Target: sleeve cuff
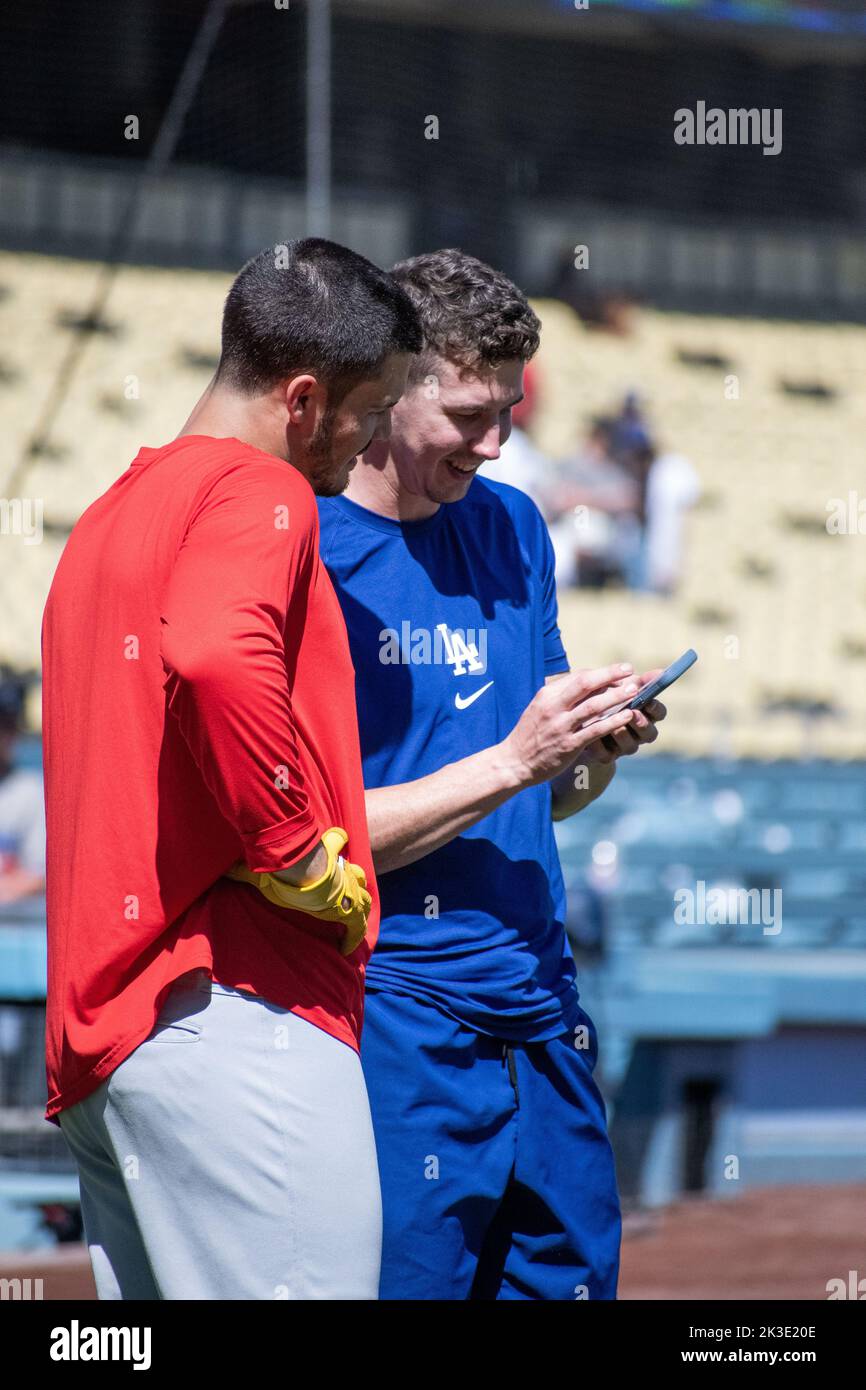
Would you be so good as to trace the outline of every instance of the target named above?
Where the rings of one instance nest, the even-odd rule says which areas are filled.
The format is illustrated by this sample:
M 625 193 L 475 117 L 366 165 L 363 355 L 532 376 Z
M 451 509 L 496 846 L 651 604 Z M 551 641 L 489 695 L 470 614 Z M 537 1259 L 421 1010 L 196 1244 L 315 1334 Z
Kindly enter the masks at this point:
M 564 655 L 560 656 L 553 656 L 545 659 L 544 668 L 545 677 L 552 675 L 563 673 L 569 673 L 571 668 L 567 657 Z
M 241 836 L 244 847 L 244 856 L 249 870 L 254 873 L 272 873 L 296 862 L 312 851 L 321 840 L 327 826 L 306 818 L 302 821 L 293 819 L 254 834 Z

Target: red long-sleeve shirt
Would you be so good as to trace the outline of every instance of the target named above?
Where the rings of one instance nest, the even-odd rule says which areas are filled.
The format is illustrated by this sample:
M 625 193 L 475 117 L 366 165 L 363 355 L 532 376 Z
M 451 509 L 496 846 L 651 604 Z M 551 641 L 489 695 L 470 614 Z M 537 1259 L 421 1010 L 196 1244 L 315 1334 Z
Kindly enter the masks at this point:
M 42 624 L 43 720 L 47 841 L 48 992 L 46 1037 L 47 1120 L 90 1093 L 151 1031 L 172 980 L 202 965 L 224 984 L 261 994 L 358 1049 L 362 1022 L 364 969 L 378 932 L 379 907 L 366 823 L 352 665 L 343 617 L 318 551 L 318 518 L 312 489 L 294 467 L 237 440 L 188 435 L 160 449 L 143 448 L 124 474 L 84 512 L 69 538 L 51 585 Z M 364 867 L 373 902 L 366 941 L 348 958 L 337 949 L 343 928 L 269 903 L 253 887 L 220 877 L 241 857 L 255 873 L 276 870 L 301 858 L 335 824 L 349 833 L 345 856 Z

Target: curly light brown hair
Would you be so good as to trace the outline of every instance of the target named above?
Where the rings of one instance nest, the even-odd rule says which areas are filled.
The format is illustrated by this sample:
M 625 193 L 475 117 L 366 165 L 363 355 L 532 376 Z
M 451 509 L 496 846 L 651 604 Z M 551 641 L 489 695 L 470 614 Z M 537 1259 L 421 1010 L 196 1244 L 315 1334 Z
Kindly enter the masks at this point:
M 474 257 L 453 247 L 412 257 L 396 264 L 390 272 L 410 299 L 420 318 L 425 345 L 410 367 L 410 381 L 417 381 L 429 372 L 437 356 L 472 374 L 517 359 L 527 362 L 536 354 L 540 339 L 540 322 L 524 295 L 507 276 Z

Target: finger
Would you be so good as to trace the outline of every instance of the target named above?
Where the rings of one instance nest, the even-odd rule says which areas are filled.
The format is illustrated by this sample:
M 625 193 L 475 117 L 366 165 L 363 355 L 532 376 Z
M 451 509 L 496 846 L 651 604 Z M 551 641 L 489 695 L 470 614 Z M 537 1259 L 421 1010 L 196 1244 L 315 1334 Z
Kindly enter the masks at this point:
M 635 727 L 642 730 L 648 722 L 655 723 L 666 717 L 667 707 L 660 701 L 654 699 L 636 708 L 636 718 Z
M 654 668 L 632 678 L 637 682 L 639 690 L 643 690 L 660 676 L 665 668 Z
M 667 719 L 667 706 L 657 701 L 652 701 L 640 712 L 646 715 L 653 725 L 662 723 L 662 719 Z
M 646 728 L 642 730 L 636 735 L 638 746 L 641 746 L 653 743 L 659 736 L 659 732 L 654 723 L 649 723 Z
M 586 724 L 604 715 L 614 707 L 621 705 L 637 693 L 638 688 L 633 682 L 618 688 L 609 687 L 601 693 L 593 695 L 573 708 L 574 726 L 578 724 Z
M 636 740 L 637 744 L 654 741 L 658 736 L 658 731 L 653 720 L 647 718 L 644 710 L 633 710 L 633 721 L 626 731 L 628 735 Z M 630 746 L 628 751 L 633 751 Z
M 602 739 L 597 739 L 585 745 L 581 751 L 582 757 L 586 765 L 595 764 L 607 764 L 613 761 L 613 755 L 610 750 L 610 735 Z
M 628 756 L 636 752 L 640 746 L 640 739 L 628 728 L 612 736 L 612 741 L 616 749 L 616 756 Z
M 366 889 L 367 883 L 365 871 L 362 866 L 346 861 L 345 867 L 351 872 L 356 880 L 362 888 Z
M 636 752 L 640 747 L 653 742 L 658 738 L 658 731 L 653 722 L 644 718 L 640 711 L 634 710 L 632 721 L 626 728 L 606 736 L 599 742 L 616 757 L 628 756 Z
M 567 707 L 571 707 L 596 691 L 609 687 L 615 682 L 619 682 L 633 677 L 633 668 L 630 664 L 620 663 L 597 668 L 581 670 L 573 673 L 548 687 L 562 697 L 563 704 Z
M 637 693 L 641 687 L 634 676 L 625 677 L 611 684 L 607 689 L 612 693 L 618 693 L 621 700 L 624 696 L 628 699 L 632 698 L 632 694 Z M 632 692 L 625 696 L 626 691 Z
M 601 717 L 598 721 L 593 721 L 590 728 L 584 725 L 576 730 L 574 736 L 573 749 L 582 750 L 590 742 L 603 740 L 605 735 L 615 733 L 626 727 L 632 720 L 635 711 L 625 709 L 609 715 Z
M 654 699 L 643 706 L 641 712 L 654 722 L 659 722 L 665 718 L 667 714 L 667 707 L 660 700 Z
M 634 714 L 634 719 L 631 728 L 633 732 L 640 732 L 651 726 L 651 720 L 647 715 L 645 709 L 635 709 Z

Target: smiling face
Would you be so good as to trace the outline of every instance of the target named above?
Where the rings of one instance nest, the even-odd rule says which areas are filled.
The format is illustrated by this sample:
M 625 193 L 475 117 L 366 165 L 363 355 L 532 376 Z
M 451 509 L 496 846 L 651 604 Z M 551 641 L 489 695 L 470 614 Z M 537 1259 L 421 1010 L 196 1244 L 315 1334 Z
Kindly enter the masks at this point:
M 522 398 L 524 362 L 517 359 L 471 374 L 442 359 L 436 357 L 427 375 L 408 389 L 392 413 L 390 460 L 401 495 L 410 495 L 419 504 L 413 509 L 418 516 L 434 512 L 439 504 L 459 501 L 465 496 L 477 471 L 486 462 L 495 460 L 511 431 L 511 409 Z
M 327 405 L 318 421 L 314 433 L 307 443 L 304 470 L 315 492 L 322 496 L 335 496 L 344 491 L 351 471 L 360 455 L 376 440 L 388 440 L 391 427 L 391 410 L 399 400 L 405 387 L 410 358 L 408 354 L 393 354 L 386 359 L 380 372 L 375 378 L 361 382 L 348 391 L 337 406 Z

